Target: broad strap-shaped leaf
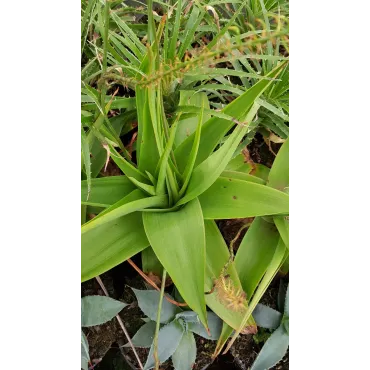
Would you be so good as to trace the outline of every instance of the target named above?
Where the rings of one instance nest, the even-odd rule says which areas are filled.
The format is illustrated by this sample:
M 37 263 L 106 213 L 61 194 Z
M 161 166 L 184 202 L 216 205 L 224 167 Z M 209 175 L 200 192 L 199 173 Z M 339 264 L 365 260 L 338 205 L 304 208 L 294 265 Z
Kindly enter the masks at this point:
M 267 289 L 271 282 L 274 277 L 279 270 L 287 255 L 287 250 L 282 240 L 280 239 L 277 246 L 273 257 L 266 272 L 256 290 L 251 301 L 249 303 L 248 309 L 243 318 L 242 323 L 239 327 L 235 332 L 232 338 L 229 342 L 224 353 L 228 351 L 234 342 L 249 319 L 253 311 Z
M 287 214 L 289 211 L 289 197 L 287 194 L 267 186 L 248 181 L 229 178 L 219 177 L 212 186 L 199 196 L 199 200 L 201 204 L 204 218 L 207 219 L 223 219 L 242 218 L 269 215 Z
M 132 342 L 135 347 L 146 348 L 150 348 L 153 342 L 155 333 L 156 326 L 156 322 L 154 321 L 149 321 L 139 328 L 139 329 L 136 333 L 132 338 Z M 130 346 L 129 342 L 123 346 L 126 347 L 130 347 Z
M 280 324 L 283 315 L 279 312 L 269 307 L 262 304 L 257 304 L 257 305 L 252 314 L 258 326 L 265 328 L 272 329 L 276 329 Z
M 268 339 L 259 353 L 256 359 L 251 368 L 251 370 L 263 370 L 270 369 L 280 361 L 282 360 L 289 346 L 289 335 L 285 331 L 285 329 L 280 325 Z
M 144 231 L 141 213 L 135 212 L 107 223 L 83 234 L 81 240 L 81 266 L 82 282 L 90 279 L 109 270 L 127 259 L 140 252 L 144 249 L 149 246 L 149 242 Z
M 81 327 L 87 327 L 100 325 L 110 320 L 116 316 L 127 304 L 123 302 L 113 299 L 109 297 L 96 295 L 97 296 L 86 296 L 81 299 Z
M 172 362 L 175 370 L 191 370 L 195 363 L 197 350 L 196 345 L 195 339 L 193 333 L 189 331 L 185 331 L 179 344 L 176 350 L 172 356 Z
M 195 168 L 190 179 L 188 187 L 184 196 L 177 204 L 178 205 L 184 204 L 201 194 L 211 186 L 215 182 L 227 165 L 240 141 L 249 127 L 240 127 L 238 126 L 222 146 L 222 147 L 215 152 Z M 259 107 L 258 105 L 254 105 L 248 113 L 246 120 L 250 122 L 257 112 Z
M 244 290 L 247 294 L 249 298 L 252 296 L 265 273 L 274 255 L 279 239 L 279 234 L 274 225 L 274 224 L 267 222 L 260 217 L 254 219 L 252 224 L 243 238 L 235 257 L 235 267 L 237 271 Z
M 196 165 L 197 165 L 204 161 L 214 150 L 228 131 L 236 124 L 232 121 L 216 117 L 213 117 L 205 123 L 202 128 L 202 133 L 200 145 L 196 161 Z M 239 120 L 247 114 L 254 102 L 273 81 L 271 80 L 261 80 L 243 94 L 226 106 L 222 112 Z M 175 150 L 175 154 L 178 167 L 182 172 L 186 165 L 187 159 L 191 151 L 193 140 L 194 142 L 194 132 Z M 277 77 L 286 63 L 282 63 L 265 76 L 271 78 Z
M 236 254 L 234 264 L 242 286 L 249 300 L 250 300 L 255 290 L 266 271 L 274 255 L 279 238 L 279 234 L 273 224 L 268 223 L 258 216 L 249 228 L 240 245 Z M 223 329 L 214 354 L 218 355 L 232 332 L 232 328 L 224 324 Z
M 151 319 L 151 320 L 156 321 L 158 308 L 160 297 L 160 292 L 153 290 L 138 290 L 131 287 L 138 301 L 138 305 L 145 315 Z M 172 320 L 173 320 L 177 311 L 177 307 L 169 302 L 163 298 L 161 310 L 160 323 L 167 323 Z
M 181 340 L 184 333 L 183 325 L 178 322 L 178 320 L 175 320 L 160 329 L 158 337 L 158 356 L 160 363 L 165 362 L 169 357 L 173 355 L 177 348 Z M 152 369 L 155 365 L 154 352 L 154 346 L 152 345 L 146 362 L 144 366 L 144 370 Z
M 219 280 L 223 269 L 229 258 L 229 252 L 224 240 L 215 222 L 213 221 L 205 221 L 206 243 L 206 269 L 205 292 L 210 292 L 214 287 L 215 282 Z M 245 309 L 235 310 L 227 307 L 229 302 L 225 300 L 223 295 L 215 289 L 212 293 L 205 295 L 207 304 L 222 320 L 235 329 L 238 328 L 242 321 L 247 306 L 247 302 L 245 302 Z M 238 275 L 235 268 L 234 263 L 232 263 L 228 268 L 227 272 L 235 287 L 236 291 L 242 288 Z M 247 325 L 250 326 L 256 326 L 252 317 Z
M 182 297 L 193 311 L 197 312 L 203 324 L 207 326 L 206 313 L 206 308 L 204 296 L 205 252 L 205 240 L 203 216 L 198 199 L 195 199 L 176 212 L 157 213 L 147 212 L 143 213 L 143 219 L 145 230 L 151 245 L 158 258 L 171 277 Z
M 86 201 L 88 187 L 87 180 L 81 181 L 81 203 L 84 204 L 103 207 L 108 207 L 115 203 L 126 196 L 136 188 L 129 179 L 125 176 L 110 176 L 100 178 L 92 179 L 91 184 L 91 189 L 90 196 L 88 201 Z
M 289 188 L 289 137 L 281 147 L 275 159 L 270 171 L 268 179 L 267 184 L 272 187 L 285 192 L 288 192 Z
M 97 217 L 83 225 L 81 229 L 82 234 L 92 230 L 116 219 L 124 216 L 133 212 L 152 207 L 159 208 L 167 206 L 168 200 L 166 195 L 147 197 L 141 192 L 139 199 L 133 200 L 129 202 L 125 202 L 126 198 L 130 197 L 130 195 L 123 199 L 123 205 L 121 201 L 114 204 L 108 208 L 104 211 Z M 138 190 L 135 190 L 134 192 L 138 192 Z

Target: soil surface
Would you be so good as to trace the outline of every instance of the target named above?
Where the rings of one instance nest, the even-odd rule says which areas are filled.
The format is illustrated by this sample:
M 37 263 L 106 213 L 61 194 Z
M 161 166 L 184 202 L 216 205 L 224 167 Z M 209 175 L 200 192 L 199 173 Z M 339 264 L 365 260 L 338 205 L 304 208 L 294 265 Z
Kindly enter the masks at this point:
M 99 326 L 83 329 L 88 339 L 90 348 L 90 355 L 95 370 L 115 370 L 138 369 L 138 364 L 131 349 L 122 347 L 127 341 L 123 332 L 115 318 L 109 322 Z M 124 262 L 110 271 L 102 275 L 101 278 L 110 296 L 115 299 L 131 304 L 119 313 L 131 338 L 144 323 L 143 319 L 145 316 L 137 305 L 135 296 L 130 287 L 141 289 L 146 289 L 145 284 L 128 263 Z M 238 338 L 228 354 L 219 356 L 213 363 L 211 358 L 216 345 L 216 341 L 210 341 L 195 335 L 197 346 L 197 357 L 194 370 L 248 370 L 253 363 L 264 343 L 257 344 L 252 335 L 242 335 Z M 277 310 L 277 303 L 280 280 L 287 286 L 289 277 L 279 275 L 273 281 L 260 302 Z M 96 280 L 92 279 L 82 284 L 82 296 L 104 294 Z M 272 369 L 278 370 L 289 370 L 289 351 L 282 361 Z M 136 348 L 142 363 L 145 363 L 149 350 Z M 173 369 L 170 359 L 160 366 L 162 370 L 168 370 Z M 236 229 L 235 225 L 231 225 L 231 229 Z M 140 265 L 140 260 L 134 262 Z

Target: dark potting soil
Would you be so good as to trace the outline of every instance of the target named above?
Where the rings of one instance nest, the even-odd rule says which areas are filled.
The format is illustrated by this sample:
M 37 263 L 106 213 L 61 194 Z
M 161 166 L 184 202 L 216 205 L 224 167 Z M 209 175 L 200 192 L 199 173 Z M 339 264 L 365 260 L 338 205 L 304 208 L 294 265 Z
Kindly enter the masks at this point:
M 123 332 L 115 318 L 108 323 L 98 326 L 83 329 L 88 339 L 90 348 L 90 356 L 93 363 L 98 363 L 93 369 L 100 370 L 122 370 L 139 368 L 137 362 L 131 349 L 122 347 L 127 341 Z M 263 343 L 256 343 L 252 335 L 242 335 L 238 338 L 228 354 L 218 356 L 212 364 L 212 355 L 215 349 L 216 341 L 210 341 L 195 335 L 197 346 L 197 359 L 193 370 L 246 370 L 250 368 L 262 347 Z M 124 262 L 110 271 L 102 275 L 101 278 L 110 296 L 115 299 L 121 300 L 130 304 L 119 314 L 131 338 L 144 323 L 143 319 L 144 315 L 137 305 L 136 298 L 130 287 L 145 289 L 145 284 L 128 263 Z M 280 280 L 283 279 L 285 289 L 288 282 L 288 276 L 277 276 L 273 281 L 260 302 L 277 310 L 277 299 Z M 96 280 L 92 279 L 82 284 L 82 296 L 89 295 L 105 295 Z M 289 370 L 289 354 L 287 353 L 283 360 L 272 369 L 278 370 Z M 145 363 L 149 350 L 136 348 L 142 363 Z M 168 370 L 173 369 L 171 361 L 169 360 L 160 366 L 162 370 Z M 134 261 L 139 265 L 139 261 Z

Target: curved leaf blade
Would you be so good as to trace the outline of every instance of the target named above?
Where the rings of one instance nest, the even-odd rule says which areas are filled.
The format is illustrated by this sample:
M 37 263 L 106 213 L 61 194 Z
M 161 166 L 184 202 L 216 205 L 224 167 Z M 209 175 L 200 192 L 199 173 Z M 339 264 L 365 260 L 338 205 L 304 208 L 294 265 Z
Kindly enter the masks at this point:
M 253 222 L 242 240 L 235 257 L 235 267 L 238 273 L 242 286 L 248 297 L 252 296 L 265 273 L 274 255 L 279 239 L 279 234 L 274 225 L 265 221 L 261 217 L 257 217 Z
M 88 185 L 86 180 L 81 181 L 81 200 L 82 204 L 90 205 L 94 205 L 100 204 L 101 206 L 108 207 L 115 203 L 126 196 L 136 188 L 129 179 L 125 176 L 111 176 L 109 177 L 105 177 L 92 179 L 91 184 L 91 190 L 89 199 L 87 202 L 86 200 L 88 189 Z
M 240 127 L 238 126 L 222 146 L 222 147 L 211 155 L 194 169 L 187 189 L 185 195 L 177 204 L 178 205 L 184 204 L 201 194 L 211 186 L 215 182 L 227 165 L 240 141 L 249 127 Z M 247 114 L 246 121 L 249 123 L 253 118 L 259 109 L 259 105 L 254 105 Z
M 269 369 L 281 361 L 285 354 L 288 348 L 289 344 L 289 336 L 281 325 L 269 338 L 264 345 L 251 368 L 251 370 L 264 370 Z
M 267 215 L 287 214 L 289 211 L 289 196 L 281 191 L 259 184 L 252 182 L 228 178 L 219 177 L 212 186 L 198 197 L 202 207 L 203 213 L 205 219 L 225 219 L 253 217 Z
M 155 207 L 161 208 L 167 206 L 168 199 L 166 195 L 160 195 L 162 196 L 143 197 L 139 199 L 123 204 L 119 201 L 119 206 L 113 205 L 109 208 L 105 210 L 102 214 L 83 225 L 81 229 L 82 235 L 90 231 L 105 224 L 115 220 L 133 212 L 148 208 Z
M 144 230 L 141 215 L 138 211 L 107 223 L 88 232 L 82 235 L 81 242 L 81 270 L 82 282 L 88 280 L 105 272 L 138 253 L 150 245 Z
M 145 231 L 152 247 L 158 258 L 171 277 L 182 297 L 193 311 L 197 312 L 202 323 L 206 325 L 206 309 L 204 295 L 205 251 L 204 220 L 198 199 L 195 199 L 176 212 L 159 213 L 143 212 L 143 219 Z
M 204 223 L 205 224 L 206 246 L 206 260 L 205 291 L 210 292 L 214 286 L 215 280 L 219 278 L 223 268 L 229 259 L 229 252 L 224 240 L 215 222 L 206 220 Z M 238 328 L 242 321 L 244 314 L 244 310 L 236 311 L 227 308 L 225 302 L 220 299 L 216 291 L 205 295 L 207 305 L 225 322 L 234 329 Z M 234 284 L 236 289 L 242 288 L 238 275 L 235 268 L 234 263 L 232 263 L 229 267 L 227 271 Z M 247 324 L 249 326 L 256 326 L 252 317 Z M 245 302 L 245 306 L 247 309 L 247 302 Z

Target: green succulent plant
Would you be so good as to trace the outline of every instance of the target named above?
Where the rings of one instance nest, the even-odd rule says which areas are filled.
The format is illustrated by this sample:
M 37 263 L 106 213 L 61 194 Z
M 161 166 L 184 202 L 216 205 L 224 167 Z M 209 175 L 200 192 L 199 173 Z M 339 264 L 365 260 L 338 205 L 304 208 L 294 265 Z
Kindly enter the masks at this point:
M 82 157 L 83 179 L 81 186 L 82 219 L 81 262 L 82 282 L 105 272 L 136 254 L 141 253 L 144 272 L 150 264 L 165 268 L 183 298 L 204 326 L 208 327 L 206 304 L 225 322 L 219 342 L 221 348 L 234 329 L 237 333 L 247 326 L 254 329 L 256 325 L 251 313 L 263 292 L 287 255 L 287 217 L 289 213 L 289 198 L 286 187 L 288 139 L 282 146 L 271 170 L 259 164 L 253 169 L 244 162 L 241 145 L 254 128 L 260 110 L 261 96 L 277 83 L 287 65 L 279 56 L 269 56 L 276 64 L 263 76 L 253 73 L 254 83 L 240 93 L 236 99 L 217 110 L 211 96 L 201 90 L 203 81 L 213 78 L 208 63 L 224 50 L 250 47 L 261 41 L 235 38 L 228 44 L 224 38 L 232 20 L 219 30 L 212 28 L 213 38 L 205 49 L 205 53 L 193 58 L 197 63 L 183 61 L 187 50 L 191 48 L 193 38 L 199 40 L 204 31 L 200 22 L 210 16 L 196 1 L 183 20 L 184 4 L 178 2 L 176 16 L 169 22 L 152 14 L 152 2 L 148 1 L 147 46 L 138 37 L 135 28 L 106 3 L 91 0 L 91 12 L 86 8 L 83 19 L 83 51 L 93 59 L 84 66 L 82 73 Z M 214 220 L 256 217 L 244 240 L 248 240 L 238 252 L 233 262 Z M 107 96 L 107 82 L 126 84 L 135 91 L 135 97 L 123 97 Z M 137 140 L 131 145 L 135 155 L 135 161 L 122 142 L 122 135 L 133 128 L 131 121 L 137 117 Z M 113 160 L 124 176 L 97 177 L 106 160 Z M 101 45 L 85 42 L 89 24 L 101 35 Z M 250 72 L 216 68 L 219 83 L 223 74 L 250 77 Z M 223 291 L 229 289 L 239 301 L 241 310 L 233 310 L 233 304 Z M 201 62 L 206 63 L 207 73 L 200 76 L 198 68 Z M 107 117 L 110 109 L 120 110 L 119 116 Z M 260 244 L 266 245 L 266 253 L 260 254 Z M 215 293 L 205 294 L 213 289 L 215 282 L 219 284 Z M 88 222 L 86 214 L 97 215 Z M 255 256 L 257 262 L 247 258 L 251 255 Z

